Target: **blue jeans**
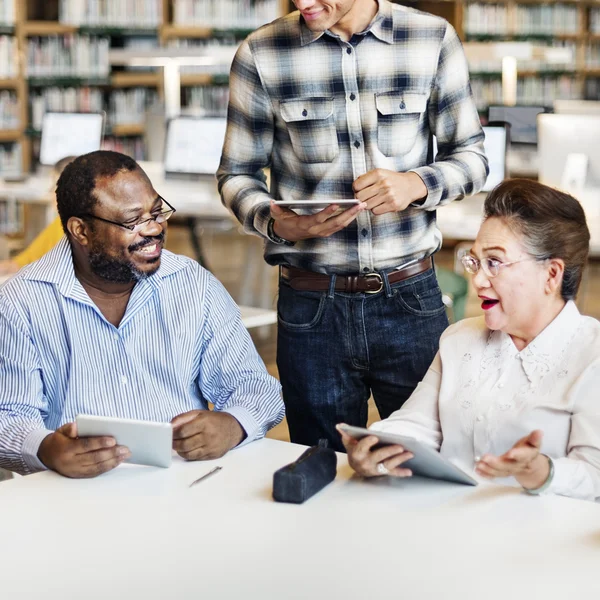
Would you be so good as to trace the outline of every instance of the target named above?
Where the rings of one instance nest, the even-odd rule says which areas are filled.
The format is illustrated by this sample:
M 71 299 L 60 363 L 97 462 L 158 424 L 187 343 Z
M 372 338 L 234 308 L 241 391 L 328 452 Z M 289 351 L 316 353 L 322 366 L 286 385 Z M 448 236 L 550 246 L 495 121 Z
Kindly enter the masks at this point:
M 438 349 L 440 335 L 449 324 L 434 271 L 430 270 L 391 285 L 383 273 L 384 289 L 376 294 L 334 292 L 334 280 L 328 292 L 295 291 L 281 278 L 279 285 L 277 362 L 292 443 L 315 445 L 321 437 L 327 439 L 333 449 L 344 451 L 335 425 L 341 422 L 361 426 L 366 426 L 369 399 L 371 392 L 382 420 L 401 407 L 424 376 Z

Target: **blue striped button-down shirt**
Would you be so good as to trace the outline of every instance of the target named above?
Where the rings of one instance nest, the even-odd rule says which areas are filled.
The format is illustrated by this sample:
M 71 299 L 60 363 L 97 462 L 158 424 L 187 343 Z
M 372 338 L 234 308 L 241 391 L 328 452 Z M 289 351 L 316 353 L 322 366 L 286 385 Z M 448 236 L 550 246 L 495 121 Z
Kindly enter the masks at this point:
M 136 284 L 119 327 L 109 324 L 75 276 L 69 242 L 64 238 L 55 249 L 8 281 L 0 290 L 0 466 L 22 473 L 29 473 L 45 468 L 36 456 L 40 443 L 50 432 L 71 421 L 80 413 L 167 422 L 177 415 L 195 409 L 206 409 L 209 401 L 218 410 L 228 412 L 237 419 L 247 434 L 247 441 L 262 437 L 269 428 L 281 421 L 284 412 L 279 383 L 268 374 L 242 322 L 238 308 L 222 286 L 212 275 L 190 259 L 164 251 L 160 267 L 156 274 Z
M 379 0 L 379 12 L 364 32 L 347 42 L 331 32 L 311 32 L 296 11 L 254 32 L 241 44 L 231 69 L 227 134 L 218 175 L 222 198 L 248 232 L 267 237 L 270 197 L 285 200 L 336 200 L 353 197 L 353 181 L 376 167 L 395 172 L 415 171 L 429 190 L 425 201 L 400 212 L 374 215 L 369 211 L 361 212 L 353 223 L 329 237 L 304 240 L 292 247 L 266 242 L 266 260 L 271 264 L 283 263 L 324 273 L 354 273 L 387 269 L 432 254 L 441 246 L 441 234 L 435 223 L 435 210 L 452 200 L 477 191 L 485 184 L 487 169 L 481 126 L 469 83 L 468 68 L 461 44 L 453 28 L 442 18 Z M 438 152 L 435 161 L 432 156 L 432 135 L 437 136 Z M 261 171 L 271 167 L 270 190 Z

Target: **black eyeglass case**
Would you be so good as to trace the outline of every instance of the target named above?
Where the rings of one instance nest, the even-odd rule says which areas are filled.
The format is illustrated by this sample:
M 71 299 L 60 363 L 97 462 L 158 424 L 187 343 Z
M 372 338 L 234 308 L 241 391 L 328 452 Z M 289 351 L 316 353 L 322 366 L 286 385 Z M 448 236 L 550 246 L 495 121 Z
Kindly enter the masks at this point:
M 337 457 L 333 449 L 320 445 L 311 447 L 302 454 L 296 461 L 281 468 L 274 473 L 273 488 L 273 498 L 279 502 L 294 503 L 299 504 L 304 502 L 333 481 L 336 477 Z

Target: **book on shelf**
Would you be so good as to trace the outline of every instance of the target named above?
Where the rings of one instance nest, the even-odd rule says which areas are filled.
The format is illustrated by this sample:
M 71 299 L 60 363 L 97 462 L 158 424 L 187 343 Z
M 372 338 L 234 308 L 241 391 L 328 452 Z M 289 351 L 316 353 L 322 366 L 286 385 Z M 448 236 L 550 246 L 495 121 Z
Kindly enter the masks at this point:
M 0 25 L 9 26 L 14 26 L 15 22 L 15 0 L 0 0 Z
M 17 74 L 17 56 L 18 56 L 16 39 L 12 36 L 8 35 L 0 35 L 0 79 L 16 78 Z
M 0 130 L 7 129 L 17 129 L 20 125 L 20 109 L 17 94 L 12 90 L 0 90 Z
M 51 77 L 107 78 L 109 74 L 110 68 L 108 57 L 110 42 L 109 37 L 91 36 L 83 34 L 64 34 L 58 35 L 31 37 L 27 43 L 27 77 Z

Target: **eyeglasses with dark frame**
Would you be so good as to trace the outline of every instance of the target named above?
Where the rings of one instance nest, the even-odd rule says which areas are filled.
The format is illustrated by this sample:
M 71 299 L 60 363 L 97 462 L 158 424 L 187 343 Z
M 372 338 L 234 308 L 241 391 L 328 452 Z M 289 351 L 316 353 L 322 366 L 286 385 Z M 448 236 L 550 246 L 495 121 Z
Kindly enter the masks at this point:
M 143 227 L 151 221 L 154 221 L 159 224 L 166 222 L 177 210 L 171 205 L 161 196 L 157 197 L 170 208 L 162 212 L 153 217 L 152 217 L 138 221 L 132 225 L 117 222 L 110 220 L 88 213 L 81 216 L 84 217 L 88 217 L 121 227 L 133 233 L 137 233 L 143 229 Z

